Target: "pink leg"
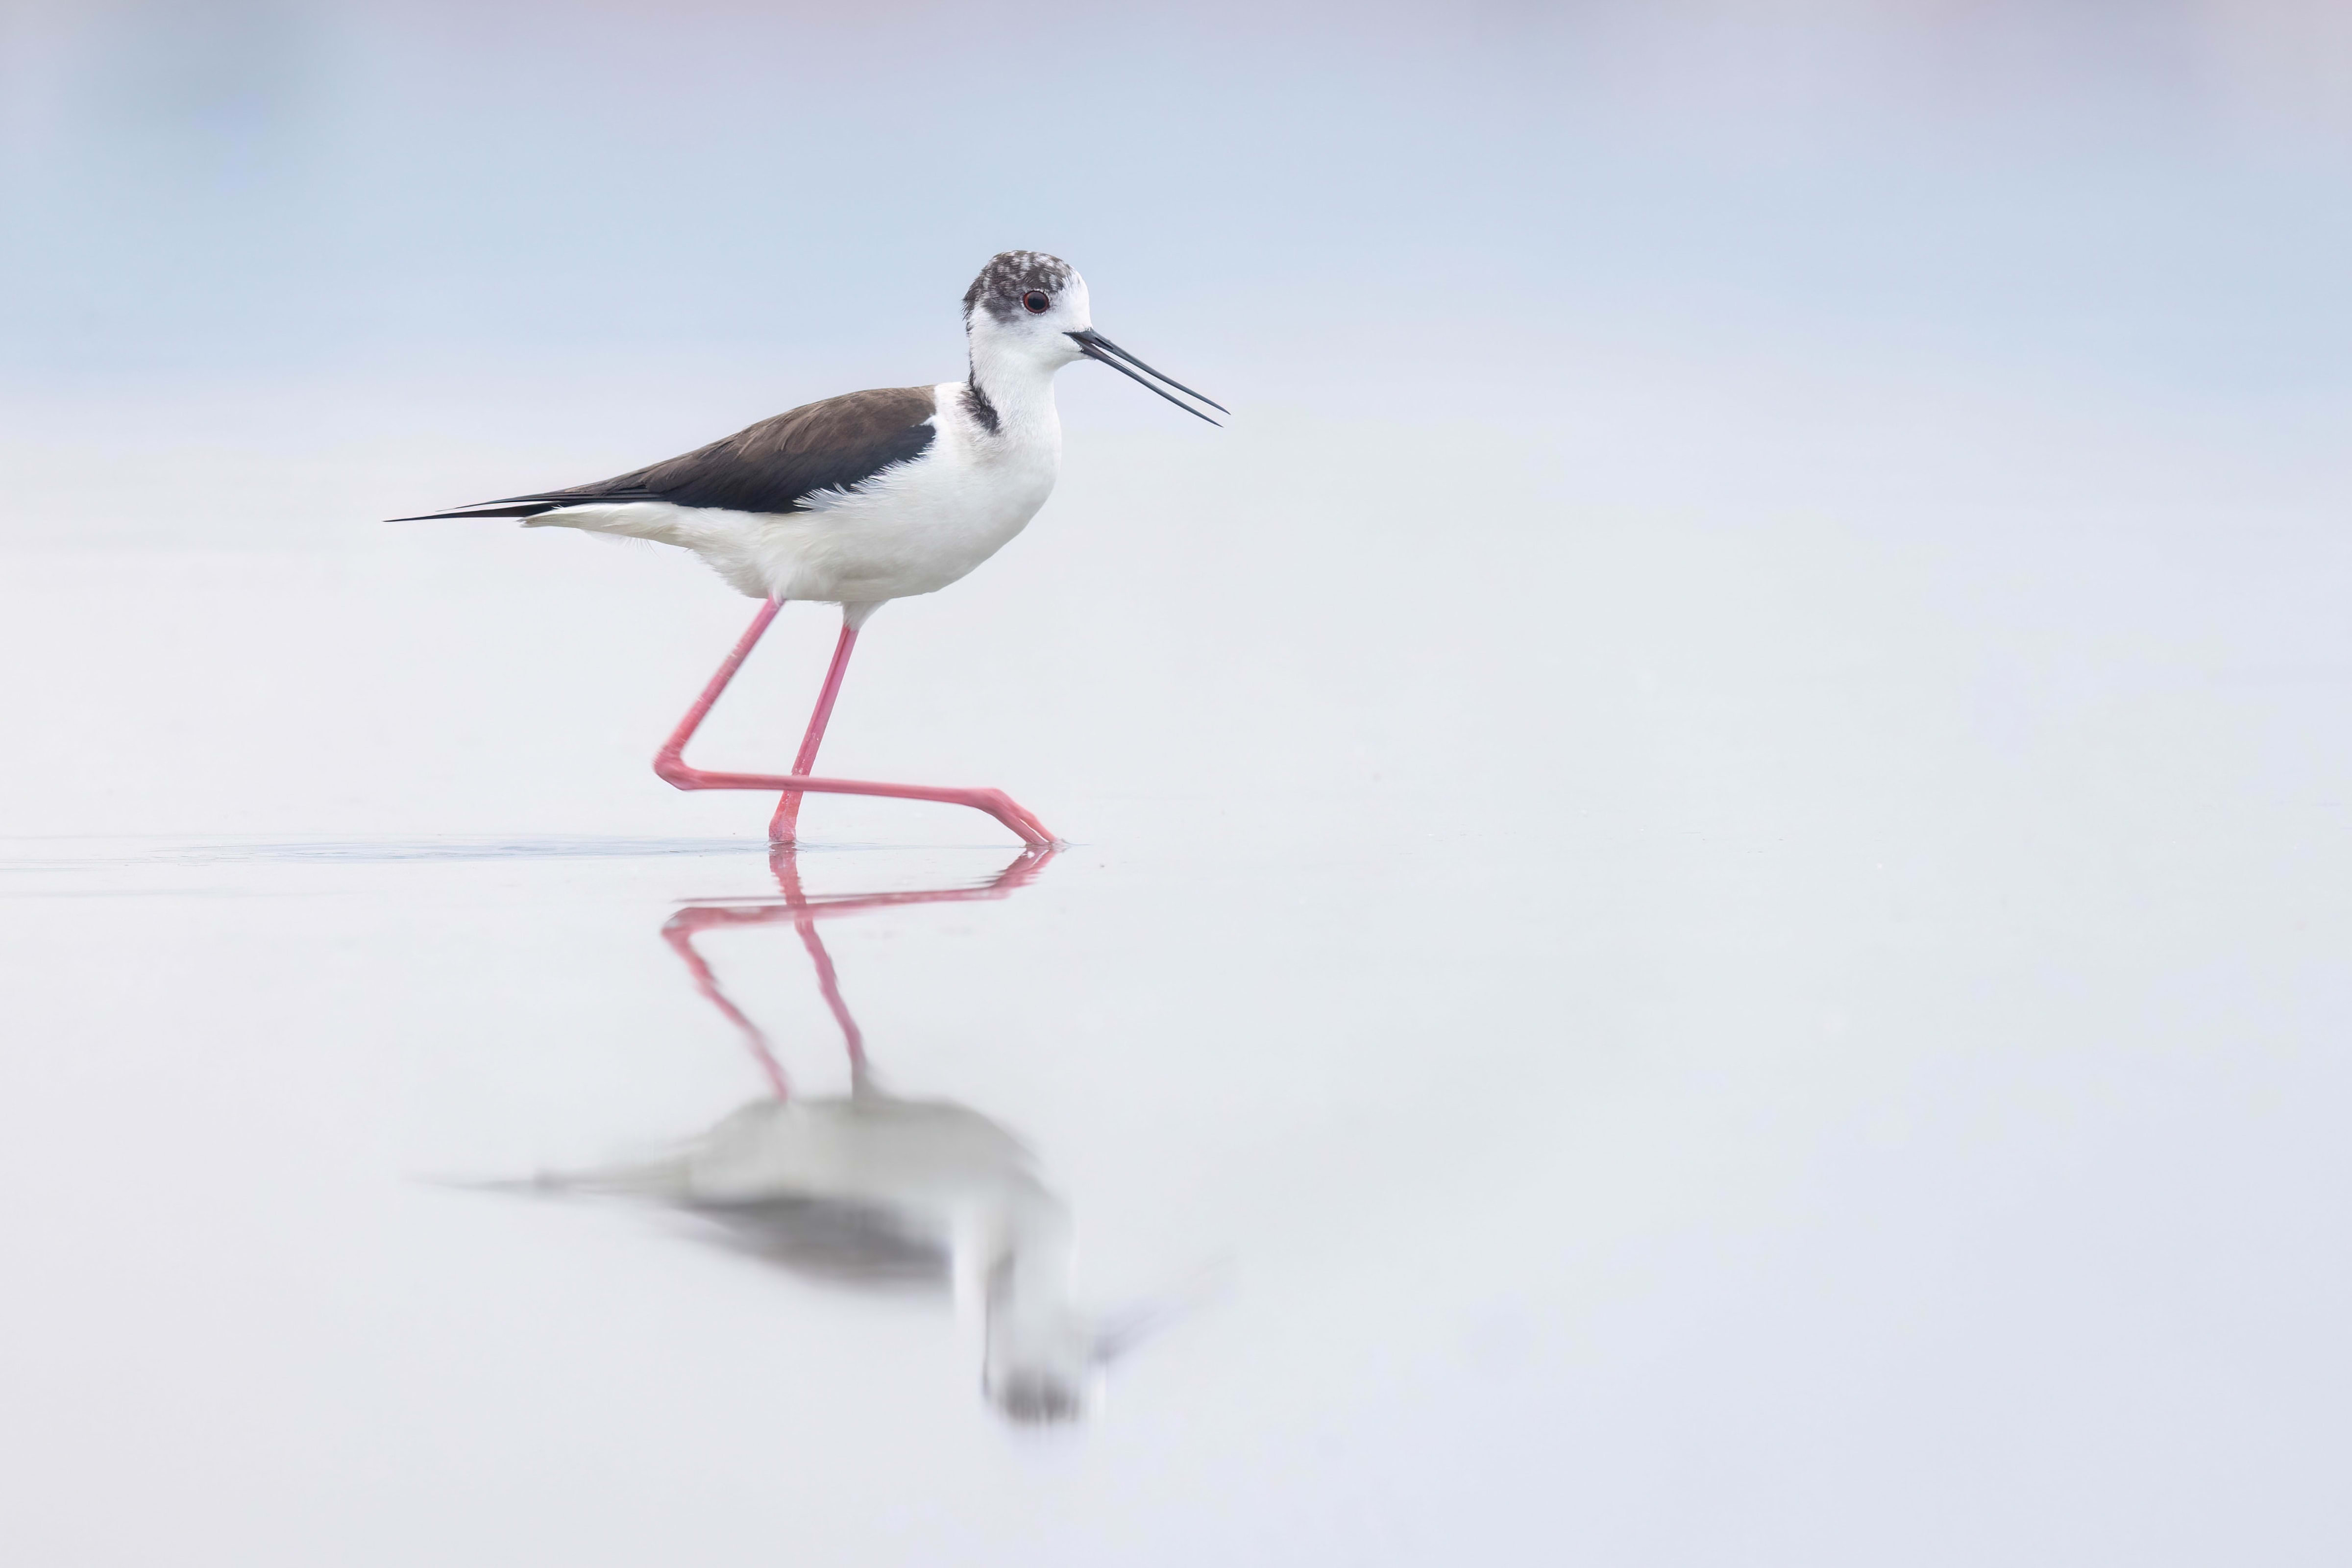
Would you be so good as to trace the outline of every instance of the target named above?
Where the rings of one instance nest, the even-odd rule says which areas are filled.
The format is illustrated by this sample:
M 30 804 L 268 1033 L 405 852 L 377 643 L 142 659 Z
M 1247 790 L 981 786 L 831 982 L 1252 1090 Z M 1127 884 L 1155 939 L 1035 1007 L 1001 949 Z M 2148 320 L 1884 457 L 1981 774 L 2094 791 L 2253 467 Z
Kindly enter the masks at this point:
M 765 601 L 751 623 L 657 754 L 653 766 L 657 775 L 683 789 L 698 786 L 682 782 L 680 775 L 693 775 L 695 771 L 683 766 L 682 751 L 783 605 L 781 599 Z
M 656 774 L 681 790 L 735 789 L 797 795 L 801 793 L 837 793 L 959 805 L 985 812 L 1033 846 L 1049 846 L 1059 842 L 1034 816 L 998 789 L 944 788 L 809 776 L 801 771 L 805 762 L 788 776 L 705 771 L 688 766 L 681 758 L 684 747 L 774 616 L 782 602 L 768 601 L 655 759 Z M 845 633 L 802 751 L 812 763 L 853 638 Z
M 807 775 L 814 763 L 857 637 L 857 629 L 845 620 L 824 684 L 792 771 L 796 775 Z M 798 792 L 787 792 L 781 798 L 769 827 L 770 844 L 790 846 L 796 842 L 796 821 L 803 795 Z

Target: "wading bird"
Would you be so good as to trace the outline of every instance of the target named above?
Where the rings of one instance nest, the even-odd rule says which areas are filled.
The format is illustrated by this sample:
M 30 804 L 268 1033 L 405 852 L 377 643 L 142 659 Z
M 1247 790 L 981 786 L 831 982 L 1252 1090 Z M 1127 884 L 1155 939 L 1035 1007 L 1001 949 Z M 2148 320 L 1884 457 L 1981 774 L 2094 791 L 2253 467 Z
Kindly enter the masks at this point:
M 596 483 L 502 499 L 415 518 L 520 518 L 527 526 L 562 526 L 688 548 L 762 607 L 655 759 L 656 773 L 677 788 L 779 791 L 771 842 L 793 843 L 803 793 L 842 793 L 940 802 L 984 810 L 1033 846 L 1055 842 L 1037 818 L 998 789 L 930 787 L 811 775 L 859 629 L 882 603 L 941 589 L 966 575 L 1017 535 L 1048 498 L 1057 477 L 1062 442 L 1052 383 L 1057 370 L 1083 357 L 1108 365 L 1209 423 L 1217 423 L 1175 393 L 1228 411 L 1147 365 L 1093 330 L 1087 283 L 1064 261 L 1041 252 L 1006 251 L 990 259 L 963 298 L 970 371 L 962 382 L 852 393 L 793 409 L 685 455 Z M 837 603 L 844 612 L 841 635 L 790 775 L 709 772 L 685 763 L 683 748 L 786 600 Z

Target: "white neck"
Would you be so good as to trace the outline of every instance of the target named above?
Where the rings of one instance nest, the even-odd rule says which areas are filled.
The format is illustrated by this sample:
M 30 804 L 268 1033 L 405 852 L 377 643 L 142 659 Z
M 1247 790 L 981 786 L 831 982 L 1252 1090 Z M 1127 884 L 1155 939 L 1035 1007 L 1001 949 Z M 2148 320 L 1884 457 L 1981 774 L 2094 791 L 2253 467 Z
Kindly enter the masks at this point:
M 971 342 L 971 380 L 996 412 L 1000 434 L 1018 436 L 1058 431 L 1058 416 L 1052 385 L 1056 366 L 1041 365 L 1034 355 L 976 332 Z

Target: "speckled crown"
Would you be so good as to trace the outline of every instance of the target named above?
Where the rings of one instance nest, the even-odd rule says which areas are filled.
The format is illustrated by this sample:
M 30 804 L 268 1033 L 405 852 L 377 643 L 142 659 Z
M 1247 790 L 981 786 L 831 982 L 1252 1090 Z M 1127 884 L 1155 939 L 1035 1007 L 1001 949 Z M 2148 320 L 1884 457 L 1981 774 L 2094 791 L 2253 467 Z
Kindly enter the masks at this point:
M 998 321 L 1009 321 L 1024 314 L 1022 296 L 1032 289 L 1056 294 L 1076 275 L 1066 262 L 1045 253 L 1024 250 L 999 252 L 982 269 L 964 297 L 964 315 L 968 324 L 977 310 L 984 309 Z

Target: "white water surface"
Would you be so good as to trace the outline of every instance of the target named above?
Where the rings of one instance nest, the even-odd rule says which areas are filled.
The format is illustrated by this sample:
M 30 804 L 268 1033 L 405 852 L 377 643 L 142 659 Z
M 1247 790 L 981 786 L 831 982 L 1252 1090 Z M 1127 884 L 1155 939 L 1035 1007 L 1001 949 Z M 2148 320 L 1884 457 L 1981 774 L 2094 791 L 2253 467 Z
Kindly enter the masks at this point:
M 339 548 L 15 550 L 0 587 L 12 766 L 0 903 L 11 1047 L 0 1058 L 10 1536 L 44 1562 L 474 1563 L 1298 1561 L 1411 1563 L 1559 1551 L 1619 1562 L 2321 1561 L 2342 1540 L 2346 940 L 2346 547 L 2291 516 L 2222 517 L 2192 491 L 2126 525 L 2076 505 L 2026 518 L 1566 504 L 1497 443 L 1451 541 L 1496 568 L 1478 594 L 1428 601 L 1422 510 L 1366 509 L 1333 584 L 1218 591 L 1216 561 L 1329 562 L 1330 529 L 1285 530 L 1281 429 L 1078 443 L 1071 485 L 1030 536 L 961 590 L 877 618 L 828 746 L 830 766 L 1010 787 L 1075 845 L 1005 899 L 844 915 L 822 931 L 884 1081 L 971 1106 L 1022 1136 L 1076 1223 L 1085 1300 L 1200 1299 L 1118 1365 L 1082 1429 L 1016 1431 L 982 1401 L 969 1335 L 945 1300 L 844 1289 L 765 1268 L 624 1205 L 552 1203 L 445 1184 L 598 1162 L 690 1135 L 762 1091 L 756 1067 L 659 935 L 686 900 L 775 898 L 756 798 L 668 791 L 646 755 L 748 609 L 683 557 L 482 526 L 353 524 Z M 818 798 L 800 869 L 816 897 L 983 882 L 1014 858 L 992 823 L 942 808 Z M 808 1092 L 838 1092 L 847 1068 L 805 952 L 784 926 L 706 936 L 709 959 Z M 792 741 L 831 622 L 795 609 L 715 718 L 704 756 L 764 766 Z M 1192 510 L 1202 489 L 1255 479 L 1255 505 Z

